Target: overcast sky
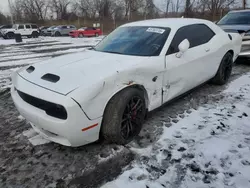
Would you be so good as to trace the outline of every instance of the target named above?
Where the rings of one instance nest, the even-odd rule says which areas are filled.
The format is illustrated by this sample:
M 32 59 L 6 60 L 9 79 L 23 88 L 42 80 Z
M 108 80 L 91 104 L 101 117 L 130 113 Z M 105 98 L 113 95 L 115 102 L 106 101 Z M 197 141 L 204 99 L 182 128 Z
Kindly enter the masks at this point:
M 0 0 L 0 11 L 6 14 L 7 13 L 9 13 L 8 0 Z M 165 0 L 154 0 L 157 6 L 158 5 L 159 7 L 159 5 L 163 5 Z M 247 0 L 248 4 L 249 6 L 250 4 L 250 0 Z M 14 0 L 9 0 L 12 1 L 16 1 Z

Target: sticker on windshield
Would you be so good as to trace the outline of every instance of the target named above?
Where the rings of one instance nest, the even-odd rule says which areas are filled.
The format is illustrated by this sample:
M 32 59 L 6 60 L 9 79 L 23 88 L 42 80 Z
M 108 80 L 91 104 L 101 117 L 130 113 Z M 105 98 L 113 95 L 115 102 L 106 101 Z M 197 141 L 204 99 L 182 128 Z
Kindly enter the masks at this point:
M 150 32 L 162 34 L 165 32 L 165 29 L 155 28 L 149 28 L 145 31 Z

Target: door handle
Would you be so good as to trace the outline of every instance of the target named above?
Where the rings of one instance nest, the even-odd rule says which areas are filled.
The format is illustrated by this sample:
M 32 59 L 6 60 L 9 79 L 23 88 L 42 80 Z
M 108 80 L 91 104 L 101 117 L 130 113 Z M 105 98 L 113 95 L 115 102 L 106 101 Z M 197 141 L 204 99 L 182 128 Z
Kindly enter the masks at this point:
M 210 48 L 206 48 L 205 51 L 208 52 L 210 51 Z

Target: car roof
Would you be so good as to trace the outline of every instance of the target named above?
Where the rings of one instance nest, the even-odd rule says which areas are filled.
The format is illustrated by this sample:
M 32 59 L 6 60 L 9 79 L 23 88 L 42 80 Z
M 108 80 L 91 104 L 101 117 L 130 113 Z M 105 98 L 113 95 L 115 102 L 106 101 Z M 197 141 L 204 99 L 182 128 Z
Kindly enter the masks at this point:
M 244 10 L 233 10 L 228 13 L 231 13 L 244 12 L 250 12 L 250 9 L 246 9 Z
M 179 28 L 187 25 L 198 24 L 211 24 L 211 22 L 207 20 L 200 19 L 186 18 L 161 18 L 159 19 L 155 19 L 140 21 L 130 23 L 123 25 L 123 27 L 130 26 L 153 26 L 164 27 L 175 28 Z

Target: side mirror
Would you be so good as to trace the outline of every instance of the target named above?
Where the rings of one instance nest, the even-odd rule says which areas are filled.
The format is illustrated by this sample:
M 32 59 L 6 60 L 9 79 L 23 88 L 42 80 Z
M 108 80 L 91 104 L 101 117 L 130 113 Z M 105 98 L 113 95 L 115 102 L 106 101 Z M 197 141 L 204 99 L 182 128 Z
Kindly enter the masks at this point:
M 179 45 L 178 47 L 179 51 L 176 55 L 177 58 L 179 58 L 188 50 L 190 46 L 190 42 L 186 39 L 184 39 Z

